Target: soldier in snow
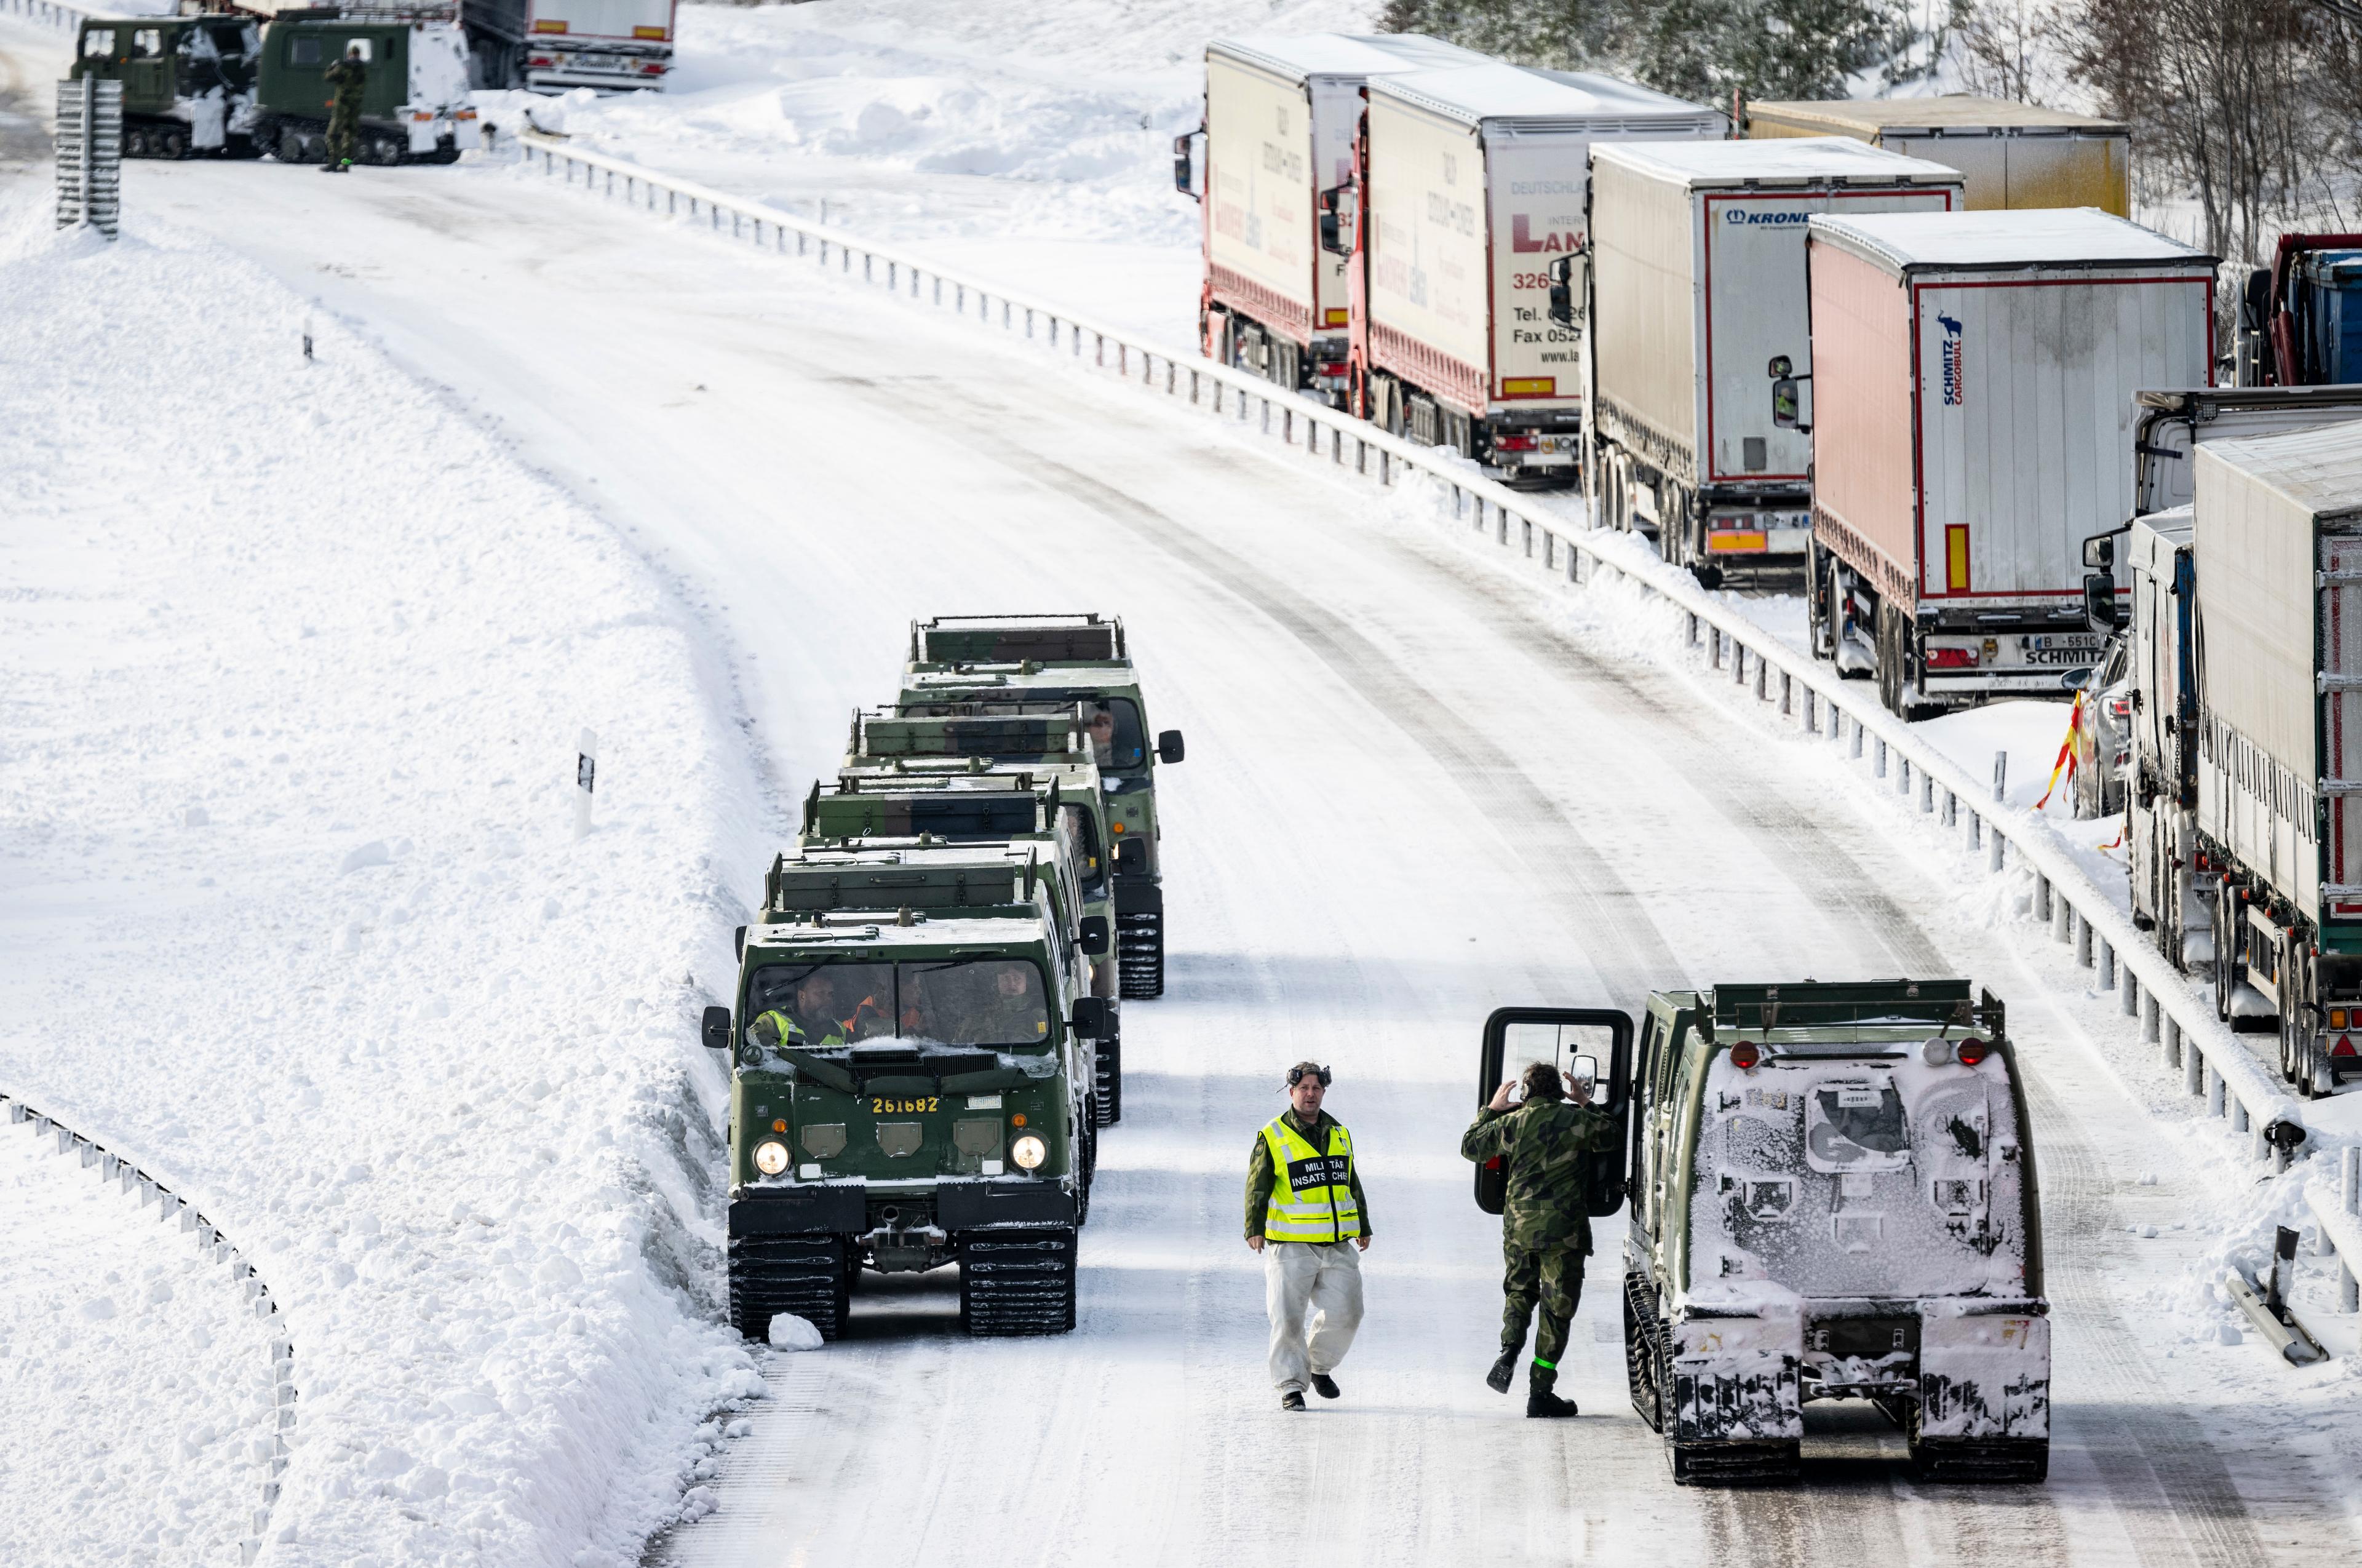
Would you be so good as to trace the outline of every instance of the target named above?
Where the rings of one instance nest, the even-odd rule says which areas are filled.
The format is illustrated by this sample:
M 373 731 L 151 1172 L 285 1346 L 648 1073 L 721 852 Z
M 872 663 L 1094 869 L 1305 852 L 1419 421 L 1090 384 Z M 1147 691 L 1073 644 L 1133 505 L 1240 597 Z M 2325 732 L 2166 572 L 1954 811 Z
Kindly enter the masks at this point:
M 336 91 L 326 133 L 326 160 L 323 171 L 348 171 L 352 164 L 369 66 L 362 43 L 356 39 L 344 57 L 331 64 L 324 73 L 324 81 Z
M 1473 1163 L 1503 1158 L 1507 1187 L 1503 1231 L 1506 1268 L 1502 1353 L 1485 1380 L 1497 1392 L 1507 1393 L 1537 1305 L 1541 1318 L 1529 1381 L 1529 1417 L 1572 1417 L 1577 1407 L 1554 1394 L 1558 1367 L 1580 1297 L 1585 1258 L 1593 1249 L 1589 1216 L 1591 1153 L 1616 1143 L 1614 1120 L 1570 1099 L 1558 1069 L 1547 1062 L 1529 1065 L 1520 1080 L 1505 1080 L 1462 1138 L 1462 1154 Z M 1592 1079 L 1575 1078 L 1577 1100 L 1589 1101 Z M 1522 1081 L 1522 1103 L 1511 1098 Z

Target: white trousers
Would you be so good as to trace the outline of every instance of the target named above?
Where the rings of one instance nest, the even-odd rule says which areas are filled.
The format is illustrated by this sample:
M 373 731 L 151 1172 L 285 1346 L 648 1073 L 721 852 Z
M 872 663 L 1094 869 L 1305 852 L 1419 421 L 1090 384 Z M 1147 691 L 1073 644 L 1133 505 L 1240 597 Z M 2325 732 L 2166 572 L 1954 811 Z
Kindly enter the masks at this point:
M 1274 1385 L 1283 1392 L 1305 1390 L 1309 1375 L 1330 1373 L 1342 1361 L 1357 1333 L 1364 1309 L 1357 1247 L 1351 1241 L 1333 1243 L 1267 1242 L 1264 1250 L 1266 1281 L 1266 1300 L 1271 1330 L 1268 1366 Z

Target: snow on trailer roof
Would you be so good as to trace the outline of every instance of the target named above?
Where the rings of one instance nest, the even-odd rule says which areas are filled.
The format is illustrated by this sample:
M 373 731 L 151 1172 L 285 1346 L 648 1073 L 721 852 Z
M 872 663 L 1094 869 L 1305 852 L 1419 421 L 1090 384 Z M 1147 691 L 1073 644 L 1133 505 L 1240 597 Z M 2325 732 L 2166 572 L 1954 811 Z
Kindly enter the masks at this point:
M 1426 35 L 1413 33 L 1370 35 L 1315 33 L 1297 35 L 1256 34 L 1210 40 L 1208 52 L 1224 54 L 1298 81 L 1313 77 L 1348 77 L 1356 79 L 1482 62 L 1486 57 Z
M 1612 77 L 1594 73 L 1545 71 L 1490 61 L 1478 64 L 1409 72 L 1370 81 L 1370 88 L 1466 125 L 1508 120 L 1611 129 L 1636 123 L 1659 127 L 1668 125 L 1723 125 L 1721 113 Z
M 1918 270 L 1983 270 L 2169 264 L 2214 267 L 2216 259 L 2146 227 L 2094 208 L 1983 210 L 1951 213 L 1865 215 L 1857 216 L 1815 215 L 1809 227 L 1813 237 L 1901 271 Z
M 1856 139 L 1832 137 L 1745 140 L 1710 140 L 1598 144 L 1594 149 L 1594 161 L 1607 161 L 1693 188 L 1748 185 L 1816 184 L 1837 180 L 1851 182 L 1960 182 L 1961 172 L 1947 165 L 1889 151 Z
M 2362 515 L 2362 423 L 2346 422 L 2279 435 L 2229 438 L 2201 444 L 2200 462 L 2220 461 L 2262 483 L 2320 519 L 2349 519 Z
M 1947 94 L 1928 97 L 1871 100 L 1749 102 L 1743 106 L 1746 116 L 1793 125 L 1842 127 L 1851 131 L 1896 131 L 1972 136 L 2026 129 L 2089 132 L 2104 135 L 2127 135 L 2125 123 L 2012 101 L 1968 94 Z

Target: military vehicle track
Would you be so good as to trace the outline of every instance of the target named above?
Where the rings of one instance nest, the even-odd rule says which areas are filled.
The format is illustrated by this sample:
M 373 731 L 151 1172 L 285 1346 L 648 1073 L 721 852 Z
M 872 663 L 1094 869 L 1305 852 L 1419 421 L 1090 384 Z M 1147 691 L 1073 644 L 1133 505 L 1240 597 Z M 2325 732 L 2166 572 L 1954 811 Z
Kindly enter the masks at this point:
M 833 1341 L 841 1334 L 850 1303 L 852 1269 L 847 1266 L 844 1241 L 827 1233 L 778 1233 L 732 1237 L 729 1243 L 730 1314 L 733 1324 L 745 1338 L 766 1339 L 771 1316 L 789 1312 L 811 1321 L 825 1340 Z
M 1149 999 L 1162 996 L 1164 987 L 1164 937 L 1162 911 L 1135 911 L 1119 912 L 1116 918 L 1116 936 L 1120 997 L 1124 999 Z
M 1010 1227 L 970 1233 L 961 1241 L 961 1320 L 970 1335 L 1010 1336 L 1065 1333 L 1076 1326 L 1076 1234 L 1073 1227 Z

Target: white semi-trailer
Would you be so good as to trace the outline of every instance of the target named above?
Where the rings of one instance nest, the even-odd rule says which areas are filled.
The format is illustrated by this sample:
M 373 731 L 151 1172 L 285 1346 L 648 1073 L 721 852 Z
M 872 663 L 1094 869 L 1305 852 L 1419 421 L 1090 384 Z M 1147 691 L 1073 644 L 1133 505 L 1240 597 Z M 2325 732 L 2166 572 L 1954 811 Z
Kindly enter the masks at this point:
M 1346 221 L 1337 241 L 1351 252 L 1352 410 L 1389 429 L 1493 464 L 1514 482 L 1571 482 L 1580 470 L 1584 399 L 1580 326 L 1551 320 L 1551 262 L 1584 246 L 1588 152 L 1607 138 L 1700 140 L 1726 135 L 1723 115 L 1614 78 L 1491 63 L 1371 79 L 1359 185 L 1332 202 Z
M 2142 388 L 2206 384 L 2212 368 L 2213 258 L 2094 208 L 1816 216 L 1810 222 L 1812 382 L 1813 513 L 1807 600 L 1816 652 L 1849 669 L 1874 669 L 1889 710 L 1906 715 L 2011 693 L 2058 692 L 2062 676 L 2096 664 L 2103 641 L 2086 617 L 2087 542 L 2116 533 L 2134 511 L 2130 438 Z M 1787 390 L 1765 381 L 1761 404 L 1770 412 L 1797 389 L 1792 368 Z
M 1205 123 L 1175 142 L 1176 188 L 1201 201 L 1204 265 L 1199 321 L 1202 350 L 1210 358 L 1257 372 L 1291 390 L 1312 390 L 1340 407 L 1345 403 L 1349 306 L 1344 258 L 1322 248 L 1320 196 L 1352 180 L 1365 81 L 1389 73 L 1477 63 L 1485 58 L 1420 34 L 1256 36 L 1215 40 L 1208 46 Z
M 579 86 L 614 90 L 661 89 L 672 64 L 678 0 L 525 0 L 528 28 L 522 61 L 524 85 L 538 91 L 562 91 Z
M 2191 452 L 2194 498 L 2189 506 L 2143 518 L 2133 527 L 2136 755 L 2133 880 L 2135 918 L 2155 922 L 2160 946 L 2186 967 L 2213 978 L 2219 1017 L 2278 1027 L 2281 1072 L 2304 1094 L 2328 1093 L 2341 1077 L 2362 1075 L 2362 421 L 2276 435 L 2201 442 Z
M 1665 558 L 1688 566 L 1711 585 L 1727 569 L 1800 567 L 1810 539 L 1811 444 L 1806 435 L 1776 421 L 1764 372 L 1781 358 L 1799 378 L 1812 374 L 1813 353 L 1806 302 L 1805 226 L 1817 213 L 1956 212 L 1962 204 L 1962 178 L 1950 168 L 1840 138 L 1657 144 L 1602 143 L 1592 153 L 1589 290 L 1593 492 L 1605 525 L 1653 535 Z

